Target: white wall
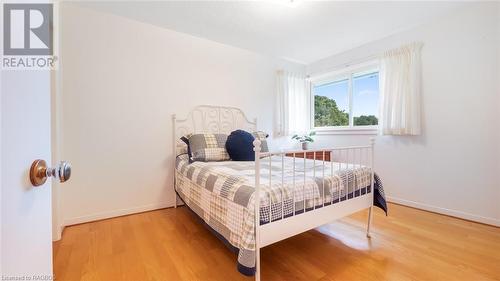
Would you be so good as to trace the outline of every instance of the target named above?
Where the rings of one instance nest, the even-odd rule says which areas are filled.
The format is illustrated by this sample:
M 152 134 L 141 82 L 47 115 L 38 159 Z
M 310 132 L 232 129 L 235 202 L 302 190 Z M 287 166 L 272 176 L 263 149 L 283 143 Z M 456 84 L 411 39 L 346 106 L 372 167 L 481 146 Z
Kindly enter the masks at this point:
M 423 135 L 416 137 L 402 137 L 378 136 L 376 142 L 376 170 L 381 175 L 387 195 L 391 201 L 487 223 L 500 225 L 500 156 L 500 137 L 498 123 L 498 115 L 500 111 L 500 61 L 500 16 L 498 3 L 473 4 L 458 12 L 430 23 L 325 59 L 307 66 L 307 74 L 314 75 L 340 68 L 350 61 L 357 61 L 403 44 L 418 40 L 424 42 L 422 57 L 423 69 Z M 367 143 L 369 136 L 342 136 L 336 135 L 319 137 L 317 145 L 328 143 L 345 144 Z
M 206 104 L 236 106 L 242 108 L 250 118 L 258 117 L 260 129 L 271 132 L 272 125 L 275 84 L 275 71 L 279 68 L 305 72 L 305 67 L 259 55 L 251 52 L 120 17 L 81 8 L 70 3 L 62 3 L 62 81 L 60 138 L 61 144 L 60 157 L 71 161 L 73 168 L 72 179 L 61 187 L 60 207 L 65 224 L 72 224 L 107 217 L 173 205 L 174 199 L 172 186 L 173 156 L 171 150 L 171 114 L 175 113 L 182 117 L 195 105 Z

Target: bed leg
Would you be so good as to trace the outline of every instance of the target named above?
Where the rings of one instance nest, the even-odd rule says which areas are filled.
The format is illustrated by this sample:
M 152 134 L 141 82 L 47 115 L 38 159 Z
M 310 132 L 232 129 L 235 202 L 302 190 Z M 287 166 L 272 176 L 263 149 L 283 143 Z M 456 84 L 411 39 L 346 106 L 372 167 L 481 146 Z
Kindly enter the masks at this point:
M 177 208 L 177 204 L 178 206 L 177 202 L 178 198 L 176 197 L 178 197 L 176 193 L 174 203 L 174 208 Z
M 371 238 L 370 230 L 371 228 L 373 213 L 372 215 L 373 211 L 373 206 L 372 206 L 368 208 L 369 212 L 368 216 L 367 229 L 366 234 L 367 238 Z
M 253 141 L 255 156 L 255 191 L 254 196 L 255 200 L 254 207 L 254 216 L 255 238 L 255 251 L 256 265 L 255 280 L 260 281 L 260 187 L 260 158 L 261 144 L 260 140 L 257 139 Z
M 260 249 L 258 248 L 256 248 L 256 266 L 255 279 L 256 281 L 260 281 Z

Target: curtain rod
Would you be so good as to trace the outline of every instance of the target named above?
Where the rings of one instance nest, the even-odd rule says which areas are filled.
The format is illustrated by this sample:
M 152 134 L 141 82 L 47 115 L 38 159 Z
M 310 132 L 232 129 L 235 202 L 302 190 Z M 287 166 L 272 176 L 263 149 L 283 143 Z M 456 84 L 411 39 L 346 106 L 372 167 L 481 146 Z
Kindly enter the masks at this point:
M 374 54 L 359 59 L 355 59 L 347 62 L 338 64 L 332 67 L 328 68 L 328 70 L 310 74 L 305 77 L 309 78 L 314 77 L 320 77 L 324 75 L 327 75 L 333 72 L 346 68 L 348 68 L 354 65 L 359 64 L 367 63 L 374 60 L 379 58 L 382 54 Z
M 347 68 L 352 66 L 353 65 L 357 64 L 368 63 L 369 61 L 377 59 L 381 57 L 385 54 L 387 53 L 401 50 L 401 49 L 409 47 L 413 45 L 421 48 L 423 46 L 423 42 L 421 41 L 416 41 L 409 43 L 390 50 L 379 53 L 373 54 L 363 58 L 352 60 L 348 62 L 339 64 L 328 69 L 328 70 L 321 72 L 318 74 L 307 75 L 306 77 L 309 78 L 316 76 L 316 77 L 330 74 L 331 73 L 339 70 L 343 68 Z

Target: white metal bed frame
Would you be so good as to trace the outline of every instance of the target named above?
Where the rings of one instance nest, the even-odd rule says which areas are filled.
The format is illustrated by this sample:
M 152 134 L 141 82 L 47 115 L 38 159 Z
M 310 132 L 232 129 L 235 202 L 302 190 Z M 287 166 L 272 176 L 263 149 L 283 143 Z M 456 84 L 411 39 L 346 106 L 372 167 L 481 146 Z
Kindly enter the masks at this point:
M 255 279 L 260 281 L 260 249 L 269 245 L 349 215 L 364 209 L 368 209 L 369 213 L 366 232 L 367 237 L 370 238 L 370 230 L 372 221 L 374 184 L 374 139 L 372 138 L 369 145 L 330 148 L 314 150 L 314 167 L 318 161 L 322 164 L 320 169 L 324 180 L 325 170 L 325 154 L 330 152 L 331 162 L 336 155 L 342 161 L 336 170 L 353 168 L 355 165 L 368 167 L 371 173 L 370 192 L 355 196 L 355 189 L 350 197 L 349 183 L 343 195 L 339 191 L 336 204 L 332 194 L 331 204 L 325 206 L 325 188 L 323 179 L 323 205 L 317 208 L 314 202 L 313 210 L 307 211 L 304 204 L 304 212 L 295 214 L 295 192 L 293 192 L 293 216 L 285 217 L 282 203 L 281 220 L 272 221 L 270 213 L 269 222 L 260 226 L 260 200 L 255 200 L 255 240 L 256 268 Z M 252 131 L 257 131 L 257 119 L 249 121 L 243 111 L 235 107 L 200 105 L 191 110 L 185 119 L 177 119 L 176 114 L 172 115 L 173 140 L 174 157 L 184 145 L 179 139 L 184 135 L 190 133 L 223 133 L 230 134 L 232 130 L 241 129 Z M 284 157 L 293 157 L 293 187 L 295 191 L 295 183 L 306 179 L 305 175 L 300 179 L 295 175 L 297 158 L 306 165 L 305 150 L 297 150 L 273 152 L 261 152 L 261 143 L 258 139 L 254 143 L 255 161 L 255 198 L 260 198 L 260 178 L 262 161 L 271 161 L 271 157 L 281 157 L 282 164 L 281 177 L 284 184 Z M 315 159 L 318 153 L 323 156 L 321 161 Z M 295 155 L 304 153 L 303 157 L 299 158 Z M 330 165 L 331 172 L 334 173 L 334 166 Z M 271 186 L 271 176 L 268 182 Z M 316 174 L 316 167 L 313 172 Z M 268 169 L 270 174 L 272 169 Z M 177 208 L 177 198 L 175 205 Z

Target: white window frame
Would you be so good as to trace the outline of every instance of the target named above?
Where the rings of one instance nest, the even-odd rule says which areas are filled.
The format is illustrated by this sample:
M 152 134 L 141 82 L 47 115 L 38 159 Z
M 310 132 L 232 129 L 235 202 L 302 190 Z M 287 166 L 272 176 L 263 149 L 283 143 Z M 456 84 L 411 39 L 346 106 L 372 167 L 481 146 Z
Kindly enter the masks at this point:
M 310 89 L 309 89 L 311 101 L 310 114 L 310 127 L 319 134 L 368 134 L 373 135 L 378 133 L 378 125 L 362 126 L 354 126 L 353 105 L 352 101 L 353 99 L 352 83 L 354 74 L 358 75 L 357 76 L 374 72 L 379 72 L 379 62 L 368 62 L 363 64 L 359 64 L 354 66 L 349 66 L 341 70 L 327 73 L 322 75 L 319 75 L 309 78 L 310 84 Z M 348 92 L 349 114 L 349 126 L 337 126 L 315 127 L 314 110 L 314 98 L 315 100 L 313 89 L 315 85 L 336 82 L 348 79 Z

